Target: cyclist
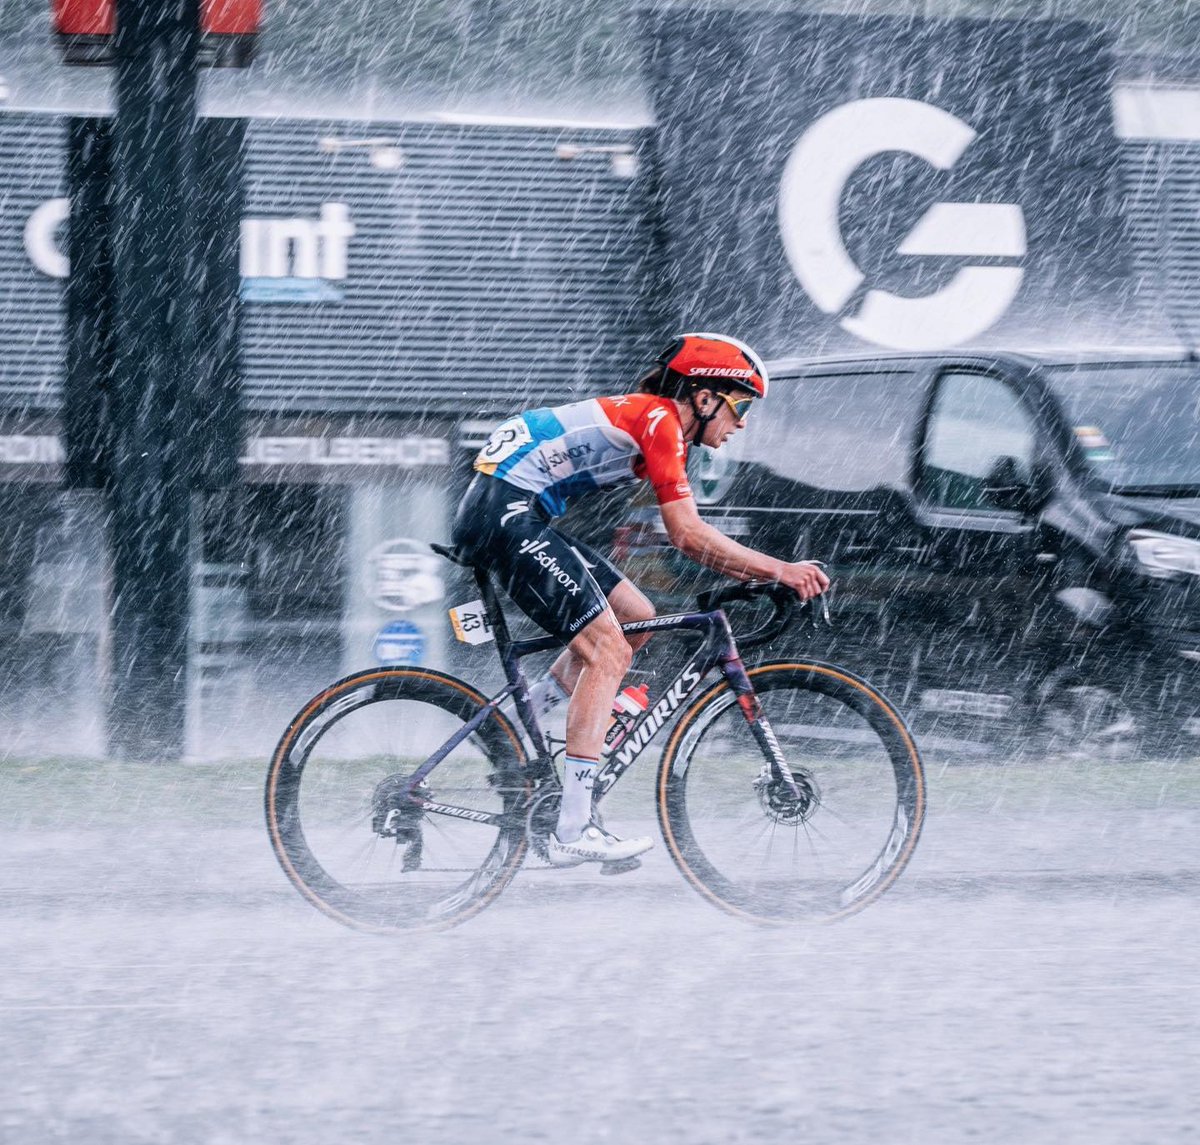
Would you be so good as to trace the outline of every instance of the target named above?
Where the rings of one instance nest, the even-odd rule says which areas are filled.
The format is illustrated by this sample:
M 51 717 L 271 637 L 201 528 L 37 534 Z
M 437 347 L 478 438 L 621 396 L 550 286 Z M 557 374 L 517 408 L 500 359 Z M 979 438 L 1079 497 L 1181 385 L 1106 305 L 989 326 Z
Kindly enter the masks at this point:
M 717 448 L 742 427 L 754 402 L 767 396 L 768 374 L 760 358 L 738 339 L 714 333 L 687 333 L 674 338 L 631 393 L 527 411 L 499 425 L 475 459 L 475 474 L 455 517 L 452 540 L 467 556 L 490 570 L 517 605 L 535 622 L 568 644 L 547 675 L 530 688 L 539 715 L 568 700 L 562 803 L 555 831 L 549 837 L 548 858 L 556 866 L 629 860 L 653 846 L 650 838 L 621 840 L 592 821 L 592 791 L 613 705 L 635 650 L 649 637 L 623 634 L 620 624 L 654 617 L 652 603 L 604 556 L 555 528 L 552 522 L 575 496 L 643 480 L 651 481 L 669 541 L 681 552 L 706 567 L 740 580 L 761 579 L 784 583 L 806 600 L 823 592 L 830 582 L 817 563 L 782 561 L 732 541 L 700 518 L 685 472 L 687 450 L 692 443 Z

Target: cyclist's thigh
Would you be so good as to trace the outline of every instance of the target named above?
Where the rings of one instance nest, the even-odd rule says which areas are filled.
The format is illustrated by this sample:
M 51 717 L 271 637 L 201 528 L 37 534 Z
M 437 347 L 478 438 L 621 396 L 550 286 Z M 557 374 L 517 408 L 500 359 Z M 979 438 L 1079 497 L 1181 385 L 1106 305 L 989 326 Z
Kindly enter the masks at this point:
M 607 597 L 622 583 L 629 584 L 628 578 L 605 556 L 597 550 L 581 541 L 567 536 L 567 539 Z
M 576 543 L 549 524 L 532 506 L 532 495 L 489 477 L 485 479 L 497 483 L 474 497 L 469 521 L 455 521 L 456 542 L 468 543 L 475 559 L 488 569 L 516 604 L 540 626 L 568 642 L 609 606 L 604 591 L 589 568 Z M 609 579 L 608 568 L 601 568 L 601 575 Z
M 548 631 L 569 640 L 609 607 L 606 595 L 570 539 L 546 523 L 536 530 L 523 525 L 513 535 L 520 536 L 515 545 L 506 547 L 505 558 L 495 570 L 504 590 L 528 616 Z
M 655 607 L 640 589 L 605 556 L 585 543 L 572 538 L 571 542 L 605 594 L 618 620 L 623 623 L 654 618 L 657 614 Z M 635 647 L 650 639 L 648 635 L 630 638 L 636 642 Z

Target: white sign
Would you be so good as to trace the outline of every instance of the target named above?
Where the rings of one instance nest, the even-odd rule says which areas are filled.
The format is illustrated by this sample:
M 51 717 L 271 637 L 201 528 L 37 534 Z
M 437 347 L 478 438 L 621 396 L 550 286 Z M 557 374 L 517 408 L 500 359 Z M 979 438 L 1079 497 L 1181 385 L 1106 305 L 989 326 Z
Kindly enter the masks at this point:
M 344 280 L 348 273 L 348 243 L 357 232 L 346 203 L 328 202 L 321 205 L 319 219 L 299 217 L 249 217 L 242 220 L 240 232 L 240 264 L 242 277 L 252 279 L 292 279 L 334 281 Z M 48 277 L 65 278 L 69 276 L 69 260 L 60 243 L 59 229 L 69 216 L 69 200 L 64 197 L 48 200 L 31 213 L 24 228 L 24 243 L 28 256 L 35 267 Z
M 58 228 L 69 218 L 69 198 L 63 197 L 50 200 L 42 204 L 29 216 L 24 229 L 24 242 L 28 256 L 35 267 L 48 277 L 65 278 L 69 275 L 69 261 L 58 245 L 57 236 Z
M 449 442 L 441 438 L 409 437 L 393 438 L 303 437 L 257 437 L 249 439 L 240 462 L 245 465 L 268 466 L 308 465 L 328 467 L 349 466 L 387 466 L 397 468 L 414 468 L 449 464 Z M 48 434 L 0 435 L 0 464 L 59 464 L 65 461 L 65 450 L 61 436 Z
M 0 435 L 0 464 L 61 464 L 65 459 L 65 450 L 61 439 L 56 435 Z
M 309 465 L 330 467 L 345 466 L 386 466 L 404 468 L 449 464 L 449 444 L 446 439 L 411 436 L 397 438 L 367 437 L 267 436 L 250 439 L 240 460 L 243 464 L 265 466 Z
M 449 615 L 456 638 L 461 642 L 473 645 L 482 644 L 494 640 L 494 633 L 482 601 L 478 599 L 449 609 Z
M 241 225 L 241 274 L 247 278 L 286 278 L 342 280 L 348 276 L 348 241 L 357 231 L 350 219 L 348 206 L 343 203 L 331 202 L 322 204 L 319 221 L 301 217 L 281 218 L 245 218 Z
M 368 596 L 376 606 L 387 611 L 402 612 L 439 601 L 444 598 L 445 586 L 440 575 L 442 560 L 431 553 L 426 543 L 406 538 L 396 538 L 378 545 L 368 553 L 365 574 L 365 587 Z
M 881 98 L 846 103 L 816 120 L 799 139 L 783 171 L 778 205 L 780 230 L 787 256 L 800 283 L 821 311 L 838 316 L 858 291 L 865 278 L 844 245 L 839 224 L 840 198 L 852 174 L 867 160 L 884 152 L 909 152 L 944 171 L 952 168 L 977 134 L 968 124 L 940 108 L 911 99 Z M 997 322 L 1018 295 L 1024 272 L 1020 266 L 970 265 L 962 267 L 942 289 L 922 297 L 904 297 L 881 289 L 869 289 L 857 313 L 840 316 L 839 326 L 860 338 L 883 346 L 911 350 L 937 349 L 968 342 Z M 1018 258 L 1026 253 L 1025 219 L 1020 207 L 1011 203 L 934 203 L 897 249 L 901 255 Z

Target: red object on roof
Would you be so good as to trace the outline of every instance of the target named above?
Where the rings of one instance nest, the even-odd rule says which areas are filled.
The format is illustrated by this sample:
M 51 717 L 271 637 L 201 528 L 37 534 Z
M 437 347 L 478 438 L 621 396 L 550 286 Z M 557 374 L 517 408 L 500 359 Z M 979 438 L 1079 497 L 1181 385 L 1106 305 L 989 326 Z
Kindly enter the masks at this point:
M 201 0 L 201 29 L 200 66 L 245 67 L 252 61 L 263 16 L 263 0 Z M 54 31 L 67 64 L 99 66 L 112 64 L 116 0 L 50 0 Z
M 115 29 L 115 0 L 52 0 L 51 7 L 55 31 L 60 35 L 111 35 Z
M 205 32 L 222 35 L 252 35 L 258 33 L 262 21 L 263 7 L 262 0 L 202 0 L 202 27 Z

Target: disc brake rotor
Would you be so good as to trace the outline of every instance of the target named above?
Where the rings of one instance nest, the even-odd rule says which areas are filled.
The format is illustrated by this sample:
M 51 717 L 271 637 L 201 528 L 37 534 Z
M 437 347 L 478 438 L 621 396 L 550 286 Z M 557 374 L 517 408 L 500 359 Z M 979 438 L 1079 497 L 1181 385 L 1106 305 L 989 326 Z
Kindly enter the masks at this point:
M 795 789 L 780 775 L 773 774 L 769 767 L 764 766 L 753 784 L 764 813 L 776 822 L 787 825 L 795 825 L 807 821 L 819 804 L 819 795 L 811 778 L 799 771 L 793 773 Z

